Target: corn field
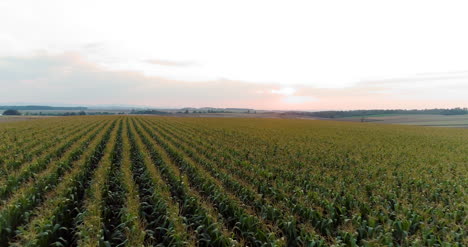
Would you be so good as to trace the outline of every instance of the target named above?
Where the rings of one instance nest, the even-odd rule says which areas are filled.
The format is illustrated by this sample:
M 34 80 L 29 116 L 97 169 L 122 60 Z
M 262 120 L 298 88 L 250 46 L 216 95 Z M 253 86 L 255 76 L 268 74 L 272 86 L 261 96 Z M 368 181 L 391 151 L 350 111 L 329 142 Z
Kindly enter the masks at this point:
M 139 116 L 84 116 L 45 119 L 0 124 L 0 246 L 293 246 L 468 246 L 467 196 L 468 180 L 468 130 L 323 121 L 271 119 L 186 118 Z

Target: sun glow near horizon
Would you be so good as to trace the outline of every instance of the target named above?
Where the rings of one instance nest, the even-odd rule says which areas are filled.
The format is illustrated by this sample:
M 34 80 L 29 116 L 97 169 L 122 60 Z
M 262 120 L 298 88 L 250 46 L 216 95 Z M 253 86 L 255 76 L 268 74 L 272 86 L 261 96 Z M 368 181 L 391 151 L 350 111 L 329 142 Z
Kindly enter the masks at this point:
M 323 2 L 301 1 L 165 1 L 140 1 L 136 3 L 128 1 L 49 1 L 1 1 L 0 6 L 0 83 L 2 89 L 0 95 L 3 102 L 32 102 L 108 104 L 141 104 L 155 106 L 188 106 L 245 107 L 271 109 L 299 109 L 418 108 L 466 106 L 468 89 L 468 36 L 462 31 L 468 19 L 463 10 L 467 7 L 463 0 L 449 4 L 432 1 L 394 1 L 387 3 L 372 1 L 333 1 Z M 24 95 L 14 97 L 8 90 L 21 90 Z

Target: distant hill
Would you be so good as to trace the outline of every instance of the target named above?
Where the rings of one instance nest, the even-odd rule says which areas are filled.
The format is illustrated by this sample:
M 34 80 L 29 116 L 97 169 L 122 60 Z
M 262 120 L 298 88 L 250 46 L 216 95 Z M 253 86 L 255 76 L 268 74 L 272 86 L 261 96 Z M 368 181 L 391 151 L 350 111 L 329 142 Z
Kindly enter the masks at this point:
M 357 117 L 362 117 L 380 115 L 390 115 L 388 114 L 397 115 L 412 115 L 416 114 L 433 115 L 463 115 L 468 114 L 468 108 L 453 108 L 451 109 L 425 109 L 419 110 L 415 109 L 411 110 L 398 109 L 388 110 L 381 110 L 377 109 L 373 110 L 361 110 L 339 111 L 330 111 L 308 112 L 301 112 L 297 111 L 287 112 L 283 115 L 299 115 L 312 117 L 329 118 L 334 118 Z
M 85 107 L 58 107 L 48 106 L 32 105 L 28 105 L 26 106 L 0 106 L 0 110 L 9 110 L 7 109 L 16 110 L 59 110 L 86 110 L 89 108 Z

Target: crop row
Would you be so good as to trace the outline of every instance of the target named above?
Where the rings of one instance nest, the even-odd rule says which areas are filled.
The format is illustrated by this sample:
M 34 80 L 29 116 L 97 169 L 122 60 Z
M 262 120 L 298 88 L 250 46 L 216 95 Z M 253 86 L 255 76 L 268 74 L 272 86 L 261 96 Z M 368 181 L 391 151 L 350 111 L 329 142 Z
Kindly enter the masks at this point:
M 128 246 L 422 246 L 463 246 L 468 245 L 466 195 L 468 167 L 468 134 L 462 130 L 441 130 L 436 132 L 423 128 L 314 121 L 270 119 L 228 119 L 178 118 L 139 116 L 97 116 L 93 117 L 59 118 L 24 123 L 0 125 L 0 134 L 8 143 L 0 144 L 0 212 L 0 246 L 83 246 L 87 247 Z
M 196 125 L 182 125 L 176 121 L 166 121 L 166 119 L 158 119 L 151 124 L 157 128 L 156 132 L 177 133 L 178 137 L 174 142 L 182 146 L 185 141 L 190 148 L 185 147 L 187 155 L 196 158 L 203 155 L 207 158 L 204 162 L 214 161 L 219 166 L 213 170 L 227 170 L 230 177 L 234 177 L 248 187 L 256 188 L 258 193 L 267 197 L 275 202 L 279 200 L 279 207 L 296 215 L 299 221 L 312 224 L 316 231 L 328 239 L 330 235 L 336 238 L 333 242 L 339 241 L 349 244 L 355 243 L 368 244 L 378 241 L 384 244 L 402 244 L 406 241 L 421 241 L 426 244 L 433 243 L 463 242 L 463 225 L 466 220 L 466 214 L 458 208 L 451 223 L 444 221 L 436 221 L 428 217 L 429 212 L 437 212 L 438 208 L 431 207 L 426 201 L 422 205 L 428 208 L 423 212 L 398 202 L 396 198 L 391 194 L 381 197 L 380 192 L 367 185 L 364 195 L 371 193 L 371 199 L 355 200 L 363 196 L 334 192 L 329 178 L 318 173 L 296 173 L 295 177 L 289 177 L 288 173 L 294 169 L 290 164 L 275 165 L 275 163 L 282 160 L 277 159 L 266 167 L 255 164 L 266 161 L 252 158 L 252 154 L 259 155 L 254 149 L 240 151 L 243 147 L 255 145 L 260 151 L 263 147 L 247 136 L 235 135 L 224 130 L 217 132 L 212 128 L 207 131 Z M 237 140 L 242 138 L 254 144 L 243 143 L 242 145 L 226 145 L 226 137 Z M 454 230 L 441 238 L 442 228 L 450 228 Z M 448 214 L 437 213 L 438 217 L 453 217 Z M 463 191 L 454 191 L 463 197 Z M 348 187 L 340 187 L 339 190 L 351 189 Z M 374 210 L 375 206 L 383 210 Z M 354 182 L 350 176 L 349 183 Z M 461 197 L 453 195 L 453 199 Z M 293 164 L 295 159 L 289 159 Z M 344 181 L 348 178 L 339 178 Z M 395 212 L 397 217 L 392 216 Z
M 0 243 L 5 242 L 18 233 L 16 230 L 19 226 L 31 220 L 37 212 L 35 208 L 47 199 L 47 193 L 54 190 L 58 184 L 60 185 L 63 180 L 62 176 L 68 173 L 69 170 L 76 167 L 75 164 L 79 161 L 83 154 L 91 150 L 90 145 L 94 144 L 99 136 L 103 135 L 102 129 L 106 127 L 102 126 L 81 137 L 79 141 L 71 145 L 69 149 L 65 152 L 61 158 L 47 165 L 47 167 L 44 165 L 45 170 L 34 174 L 34 178 L 27 183 L 23 183 L 0 209 Z M 104 122 L 106 126 L 110 125 Z

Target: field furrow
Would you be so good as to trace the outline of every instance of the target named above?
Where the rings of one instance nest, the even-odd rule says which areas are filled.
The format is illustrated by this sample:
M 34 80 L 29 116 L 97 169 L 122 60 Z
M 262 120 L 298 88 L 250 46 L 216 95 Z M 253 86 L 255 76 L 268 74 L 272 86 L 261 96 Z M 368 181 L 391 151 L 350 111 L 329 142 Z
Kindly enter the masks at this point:
M 188 146 L 183 144 L 183 141 L 179 140 L 175 141 L 160 129 L 153 128 L 155 132 L 159 133 L 163 136 L 165 140 L 172 143 L 172 145 L 177 146 L 187 157 L 187 159 L 194 163 L 209 173 L 213 177 L 219 180 L 222 185 L 231 193 L 235 195 L 242 203 L 251 207 L 259 217 L 263 218 L 271 224 L 279 227 L 283 234 L 287 239 L 287 246 L 299 246 L 315 244 L 317 245 L 325 241 L 311 231 L 312 226 L 302 226 L 293 215 L 287 215 L 288 207 L 277 207 L 278 205 L 271 202 L 263 197 L 263 194 L 256 193 L 251 184 L 242 183 L 232 175 L 231 171 L 226 171 L 224 166 L 219 166 L 201 155 Z
M 50 147 L 51 150 L 47 152 L 42 156 L 37 159 L 23 165 L 14 172 L 0 180 L 0 206 L 10 197 L 13 192 L 29 182 L 36 180 L 36 177 L 43 173 L 43 169 L 51 168 L 62 159 L 66 155 L 75 153 L 73 148 L 76 148 L 79 140 L 90 133 L 94 133 L 96 126 L 93 125 L 70 136 L 62 142 L 53 147 Z
M 90 183 L 90 187 L 86 193 L 85 196 L 82 209 L 83 213 L 79 217 L 77 221 L 77 233 L 76 233 L 78 240 L 77 242 L 79 246 L 93 247 L 104 246 L 106 245 L 104 226 L 104 214 L 103 210 L 105 206 L 105 201 L 104 197 L 107 190 L 106 184 L 109 179 L 113 157 L 117 148 L 117 133 L 121 131 L 122 120 L 120 120 L 118 124 L 119 125 L 112 133 L 109 139 L 109 143 L 104 150 L 104 154 L 100 161 L 92 181 Z
M 234 230 L 236 234 L 250 245 L 259 246 L 267 244 L 272 245 L 277 245 L 280 241 L 272 230 L 273 226 L 266 225 L 261 219 L 251 214 L 235 199 L 229 196 L 209 174 L 199 169 L 188 160 L 174 147 L 169 143 L 163 141 L 155 132 L 151 132 L 148 126 L 144 125 L 143 127 L 161 148 L 160 152 L 168 156 L 174 164 L 181 171 L 183 175 L 187 177 L 191 187 L 195 189 L 208 200 L 212 203 L 219 213 L 224 216 L 225 221 L 229 228 Z
M 179 174 L 170 160 L 161 148 L 152 138 L 150 134 L 138 126 L 136 130 L 138 133 L 149 152 L 153 162 L 158 168 L 166 182 L 169 184 L 172 197 L 178 202 L 180 209 L 180 214 L 185 217 L 186 223 L 195 233 L 198 245 L 203 246 L 232 246 L 236 244 L 223 230 L 222 227 L 206 209 L 202 205 L 199 198 L 197 198 L 188 186 L 183 177 Z
M 89 150 L 88 148 L 92 141 L 96 141 L 99 136 L 99 132 L 103 133 L 99 127 L 98 129 L 90 133 L 79 142 L 75 144 L 72 150 L 56 163 L 52 164 L 44 171 L 36 175 L 34 180 L 32 180 L 28 183 L 23 184 L 20 189 L 15 191 L 11 198 L 6 203 L 0 207 L 0 243 L 6 243 L 7 239 L 15 235 L 17 227 L 27 221 L 36 213 L 34 210 L 36 206 L 44 201 L 47 192 L 53 190 L 62 179 L 63 174 L 70 170 L 74 164 L 83 154 Z M 107 124 L 108 129 L 109 124 Z
M 84 195 L 90 184 L 91 178 L 102 157 L 104 156 L 104 151 L 109 140 L 115 127 L 116 123 L 115 122 L 106 126 L 101 133 L 92 140 L 89 145 L 74 163 L 71 169 L 53 191 L 46 194 L 46 200 L 36 212 L 26 227 L 20 230 L 17 235 L 15 242 L 11 245 L 24 246 L 48 246 L 55 245 L 68 246 L 73 245 L 76 240 L 75 233 L 77 230 L 77 224 L 84 202 Z
M 460 247 L 468 245 L 468 192 L 468 131 L 461 129 L 453 129 L 288 119 L 197 118 L 130 115 L 108 116 L 62 117 L 0 124 L 0 246 L 80 246 L 85 247 L 132 246 L 218 246 L 306 246 L 311 247 L 332 246 L 336 247 L 375 246 L 451 246 Z
M 8 172 L 8 171 L 17 167 L 24 162 L 31 161 L 34 157 L 47 149 L 47 147 L 61 140 L 65 134 L 69 134 L 69 130 L 79 129 L 81 123 L 65 124 L 60 122 L 51 126 L 32 133 L 27 133 L 20 135 L 14 135 L 7 138 L 3 139 L 5 143 L 11 143 L 15 145 L 0 146 L 0 176 Z
M 63 144 L 63 141 L 81 132 L 84 133 L 83 130 L 91 130 L 99 124 L 95 123 L 91 125 L 78 125 L 76 126 L 72 125 L 71 127 L 64 130 L 60 130 L 64 134 L 60 135 L 58 131 L 49 131 L 43 139 L 39 139 L 40 144 L 36 148 L 31 150 L 25 149 L 19 153 L 14 154 L 10 159 L 6 161 L 4 167 L 0 171 L 0 180 L 7 176 L 9 177 L 14 176 L 16 171 L 20 170 L 34 162 L 40 162 L 40 160 L 50 160 L 56 157 L 57 153 L 61 153 L 62 149 L 58 149 L 55 153 L 50 150 L 56 148 Z M 55 137 L 51 138 L 51 135 Z

